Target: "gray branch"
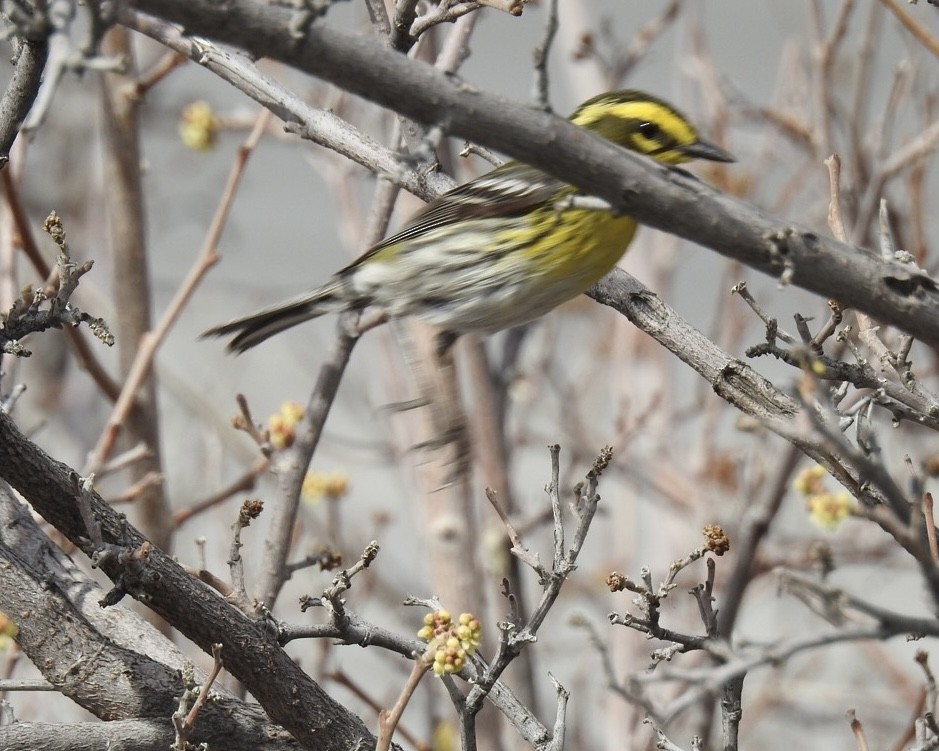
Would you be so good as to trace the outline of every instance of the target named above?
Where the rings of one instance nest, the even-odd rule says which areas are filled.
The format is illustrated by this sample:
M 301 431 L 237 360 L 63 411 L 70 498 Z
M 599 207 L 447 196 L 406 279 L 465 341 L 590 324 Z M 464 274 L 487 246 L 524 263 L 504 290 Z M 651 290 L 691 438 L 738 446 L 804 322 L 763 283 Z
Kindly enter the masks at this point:
M 9 162 L 9 153 L 22 125 L 28 114 L 37 96 L 48 55 L 48 43 L 44 40 L 27 40 L 21 43 L 13 74 L 6 91 L 0 101 L 0 170 Z

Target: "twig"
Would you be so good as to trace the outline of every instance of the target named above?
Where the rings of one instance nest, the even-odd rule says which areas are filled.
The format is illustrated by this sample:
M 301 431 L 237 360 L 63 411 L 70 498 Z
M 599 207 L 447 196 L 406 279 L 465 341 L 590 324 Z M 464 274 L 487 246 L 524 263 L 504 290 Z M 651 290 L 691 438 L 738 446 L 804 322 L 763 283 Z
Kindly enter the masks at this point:
M 939 692 L 935 678 L 928 662 L 928 653 L 923 650 L 918 650 L 915 656 L 915 660 L 920 666 L 924 674 L 926 685 L 924 705 L 924 715 L 932 715 L 936 710 L 937 698 L 939 698 Z M 935 736 L 939 737 L 939 731 L 934 729 Z
M 268 431 L 258 428 L 257 424 L 252 415 L 249 404 L 246 397 L 242 394 L 238 393 L 235 398 L 240 413 L 232 419 L 232 425 L 235 429 L 243 431 L 249 435 L 262 450 L 265 454 L 269 454 L 271 449 L 270 438 Z
M 846 719 L 848 719 L 852 732 L 854 736 L 858 751 L 869 751 L 869 747 L 865 737 L 862 724 L 857 718 L 854 708 L 846 711 Z
M 13 408 L 20 397 L 26 390 L 26 384 L 18 383 L 11 389 L 10 393 L 0 398 L 0 411 L 4 414 L 10 414 Z
M 87 474 L 98 469 L 111 454 L 122 426 L 136 399 L 136 394 L 151 370 L 156 353 L 204 276 L 220 260 L 217 247 L 248 159 L 256 146 L 267 125 L 271 114 L 265 110 L 258 115 L 255 127 L 245 142 L 239 149 L 218 207 L 198 257 L 155 329 L 141 338 L 137 354 L 120 395 L 89 461 Z
M 822 27 L 821 3 L 816 1 L 812 5 L 812 17 L 816 39 L 816 57 L 819 67 L 812 79 L 819 121 L 818 134 L 814 144 L 819 154 L 831 154 L 832 134 L 832 119 L 835 109 L 832 93 L 835 88 L 832 84 L 834 63 L 837 58 L 836 54 L 846 35 L 848 23 L 855 0 L 842 0 L 838 13 L 827 36 Z
M 83 478 L 75 475 L 76 491 L 76 499 L 82 519 L 94 550 L 100 550 L 104 544 L 100 525 L 96 518 L 92 509 L 91 497 L 94 487 L 95 475 L 91 474 Z
M 287 577 L 289 578 L 298 571 L 315 566 L 319 566 L 321 571 L 331 571 L 342 565 L 342 557 L 341 553 L 335 550 L 325 547 L 317 553 L 312 553 L 298 560 L 286 564 Z
M 490 488 L 486 488 L 485 493 L 487 498 L 500 518 L 508 533 L 509 538 L 512 545 L 511 552 L 537 572 L 543 573 L 543 568 L 537 553 L 533 554 L 526 548 L 520 535 L 513 525 L 508 515 L 500 503 L 496 492 Z
M 9 159 L 10 150 L 39 93 L 49 52 L 48 40 L 43 39 L 27 40 L 20 44 L 14 70 L 8 86 L 0 102 L 0 170 L 4 169 Z
M 386 37 L 391 34 L 391 25 L 387 9 L 383 0 L 366 0 L 365 4 L 372 27 L 377 35 Z
M 731 653 L 727 642 L 718 639 L 716 613 L 713 608 L 713 588 L 715 565 L 712 559 L 708 559 L 707 567 L 708 571 L 706 582 L 693 588 L 690 593 L 695 597 L 706 632 L 703 636 L 679 632 L 662 626 L 660 621 L 662 601 L 677 587 L 676 578 L 681 571 L 710 552 L 722 555 L 729 543 L 723 530 L 718 525 L 708 525 L 705 529 L 706 544 L 691 551 L 687 556 L 671 562 L 667 575 L 656 588 L 653 584 L 651 570 L 645 566 L 641 568 L 638 582 L 614 572 L 607 577 L 607 585 L 612 592 L 627 590 L 639 595 L 634 601 L 639 607 L 641 615 L 611 613 L 608 618 L 611 624 L 624 626 L 646 635 L 671 643 L 668 647 L 652 651 L 653 667 L 664 660 L 670 660 L 675 653 L 704 650 L 721 663 L 730 658 Z
M 170 51 L 165 54 L 146 72 L 138 76 L 133 83 L 133 95 L 138 98 L 142 97 L 177 68 L 184 64 L 188 58 L 178 52 Z
M 21 200 L 18 188 L 10 170 L 0 168 L 0 176 L 9 207 L 23 251 L 36 271 L 47 281 L 45 293 L 50 296 L 56 292 L 53 283 L 58 282 L 57 269 L 50 267 L 43 257 L 30 228 L 29 220 Z M 75 353 L 79 367 L 85 370 L 103 393 L 112 402 L 116 401 L 120 393 L 120 386 L 107 372 L 92 350 L 82 329 L 69 326 L 65 328 L 65 333 Z
M 238 493 L 250 491 L 255 488 L 258 478 L 268 470 L 270 462 L 266 455 L 258 458 L 252 466 L 228 485 L 202 500 L 197 502 L 186 508 L 176 511 L 173 516 L 174 527 L 179 527 L 193 517 L 224 501 Z
M 394 706 L 390 711 L 382 710 L 379 714 L 379 730 L 376 745 L 376 751 L 389 751 L 394 732 L 408 703 L 421 679 L 431 667 L 432 663 L 419 659 L 414 661 L 412 670 Z
M 890 260 L 896 256 L 896 245 L 893 238 L 890 226 L 888 207 L 886 198 L 881 198 L 879 212 L 879 245 L 882 257 L 886 260 Z
M 861 599 L 840 588 L 825 583 L 808 576 L 792 571 L 779 571 L 780 585 L 793 594 L 805 593 L 821 602 L 826 612 L 837 615 L 838 619 L 843 619 L 848 611 L 853 610 L 873 618 L 888 634 L 912 633 L 928 635 L 939 634 L 939 624 L 929 620 L 900 614 Z
M 676 20 L 684 0 L 671 0 L 661 13 L 639 28 L 634 35 L 629 45 L 622 54 L 617 55 L 607 72 L 609 87 L 616 87 L 645 56 L 653 42 L 663 34 Z
M 685 751 L 668 739 L 663 729 L 659 726 L 658 722 L 647 716 L 642 722 L 651 726 L 656 736 L 656 740 L 655 747 L 664 751 Z
M 452 23 L 486 5 L 492 5 L 492 3 L 481 0 L 475 1 L 469 0 L 443 9 L 430 12 L 416 19 L 412 27 L 411 36 L 412 40 L 416 40 L 429 29 L 436 25 L 443 23 Z
M 923 499 L 923 511 L 930 552 L 933 563 L 939 565 L 939 542 L 937 542 L 937 534 L 935 524 L 933 496 L 930 492 L 925 492 Z
M 935 56 L 939 58 L 939 40 L 934 37 L 921 25 L 916 22 L 899 4 L 896 0 L 881 0 L 881 3 L 887 7 L 907 30 L 930 52 Z
M 446 39 L 434 63 L 435 68 L 455 74 L 470 54 L 469 41 L 482 15 L 473 12 L 464 16 L 456 21 Z
M 334 623 L 341 623 L 345 618 L 345 603 L 341 595 L 351 588 L 351 579 L 369 567 L 372 562 L 376 559 L 380 549 L 378 543 L 373 540 L 365 548 L 358 561 L 352 566 L 339 572 L 334 578 L 330 587 L 324 590 L 321 600 L 302 600 L 302 609 L 304 610 L 311 605 L 320 605 L 326 607 L 330 612 L 330 616 Z
M 597 653 L 606 679 L 606 684 L 608 688 L 629 702 L 642 708 L 645 713 L 654 719 L 657 715 L 652 702 L 634 686 L 620 681 L 618 677 L 618 668 L 615 664 L 609 648 L 593 623 L 578 614 L 570 616 L 569 622 L 572 626 L 584 629 L 591 644 Z
M 778 328 L 778 321 L 765 312 L 750 292 L 747 284 L 744 280 L 734 285 L 731 289 L 731 293 L 739 296 L 744 300 L 757 316 L 765 325 L 767 330 L 767 340 L 774 340 L 778 339 L 788 344 L 794 344 L 796 339 L 785 331 Z
M 384 146 L 330 111 L 312 107 L 290 90 L 264 74 L 257 67 L 242 56 L 232 54 L 203 38 L 184 36 L 176 26 L 122 7 L 120 11 L 121 23 L 186 56 L 204 67 L 269 110 L 284 122 L 286 131 L 311 141 L 353 161 L 375 174 L 383 176 L 427 201 L 454 186 L 453 180 L 442 172 L 417 169 L 397 152 Z
M 555 688 L 557 696 L 555 719 L 551 741 L 544 747 L 545 751 L 563 751 L 566 732 L 566 714 L 568 701 L 570 693 L 550 672 L 548 676 Z
M 233 591 L 229 596 L 243 612 L 249 613 L 251 600 L 247 591 L 244 568 L 244 561 L 240 554 L 242 530 L 248 527 L 252 521 L 259 517 L 263 509 L 263 502 L 256 500 L 247 500 L 242 503 L 236 520 L 232 525 L 233 534 L 228 562 Z
M 88 261 L 79 265 L 72 260 L 63 223 L 56 212 L 52 211 L 43 223 L 43 229 L 48 233 L 59 250 L 56 261 L 59 280 L 58 288 L 50 297 L 42 290 L 34 290 L 30 287 L 24 288 L 7 313 L 0 334 L 0 351 L 20 357 L 28 357 L 31 353 L 18 341 L 29 334 L 63 326 L 73 327 L 85 323 L 95 336 L 110 347 L 115 341 L 105 321 L 80 310 L 71 300 L 81 278 L 93 268 L 93 261 Z
M 150 451 L 146 444 L 140 443 L 115 457 L 105 464 L 97 475 L 99 479 L 110 474 L 112 474 L 127 467 L 148 456 Z
M 419 33 L 411 33 L 417 13 L 418 0 L 397 0 L 392 24 L 391 37 L 392 48 L 402 51 L 407 51 L 417 40 Z
M 198 714 L 208 697 L 209 689 L 216 679 L 223 666 L 222 657 L 223 644 L 217 643 L 212 645 L 213 666 L 212 670 L 203 683 L 196 702 L 187 716 L 185 721 L 188 726 L 192 727 Z
M 574 510 L 578 520 L 570 547 L 565 549 L 559 489 L 559 445 L 550 445 L 549 449 L 552 464 L 551 479 L 545 489 L 551 500 L 555 522 L 554 537 L 554 564 L 550 572 L 544 571 L 540 576 L 543 593 L 524 627 L 519 630 L 509 623 L 502 629 L 497 653 L 488 666 L 478 655 L 472 655 L 481 674 L 474 679 L 474 685 L 467 696 L 462 720 L 467 728 L 482 706 L 483 700 L 504 671 L 525 646 L 536 640 L 538 631 L 556 601 L 567 578 L 574 569 L 600 499 L 597 488 L 599 478 L 611 461 L 612 449 L 606 446 L 597 456 L 583 483 L 579 483 L 574 492 Z M 465 726 L 462 734 L 467 737 Z
M 174 751 L 185 751 L 192 746 L 187 741 L 194 727 L 196 719 L 209 696 L 209 691 L 219 674 L 223 666 L 221 656 L 222 644 L 214 643 L 211 647 L 213 658 L 213 667 L 209 674 L 203 682 L 195 701 L 184 718 L 182 716 L 186 705 L 191 697 L 191 690 L 187 687 L 180 698 L 179 709 L 174 713 L 172 718 L 174 727 L 176 731 L 176 739 L 172 747 Z M 189 665 L 184 672 L 187 677 L 187 682 L 192 680 L 192 669 Z
M 329 679 L 346 688 L 362 702 L 378 713 L 382 711 L 382 706 L 375 697 L 364 690 L 361 685 L 353 680 L 340 669 L 325 675 L 324 679 Z M 419 751 L 431 751 L 433 749 L 399 723 L 395 726 L 395 730 L 402 738 Z
M 840 191 L 841 160 L 839 154 L 832 154 L 824 160 L 829 173 L 829 185 L 830 199 L 828 215 L 828 224 L 834 236 L 842 242 L 847 242 L 847 236 L 841 208 Z
M 536 47 L 533 54 L 534 58 L 534 76 L 532 92 L 532 98 L 534 105 L 546 110 L 550 109 L 549 100 L 549 83 L 547 66 L 550 50 L 559 27 L 558 18 L 558 0 L 548 0 L 545 10 L 546 14 L 542 39 Z
M 759 546 L 768 532 L 788 492 L 791 476 L 802 456 L 802 452 L 794 445 L 788 444 L 782 457 L 777 457 L 773 472 L 756 502 L 749 505 L 740 525 L 738 533 L 734 535 L 735 557 L 733 568 L 725 584 L 718 616 L 718 633 L 727 637 L 731 634 L 747 587 L 753 575 Z
M 116 505 L 128 503 L 136 501 L 151 488 L 157 487 L 163 484 L 164 478 L 162 473 L 155 471 L 149 471 L 142 476 L 130 486 L 117 495 L 109 498 L 108 501 L 111 505 Z
M 559 570 L 563 563 L 565 551 L 564 547 L 564 529 L 559 489 L 559 478 L 560 466 L 559 461 L 560 447 L 557 443 L 548 447 L 551 459 L 551 479 L 546 489 L 550 500 L 553 518 L 553 533 L 554 537 L 553 558 L 553 566 L 555 571 Z
M 745 675 L 741 674 L 727 681 L 722 688 L 720 701 L 722 725 L 723 745 L 723 751 L 736 751 L 738 747 L 738 739 L 739 727 L 743 712 L 742 705 L 742 692 Z
M 0 175 L 8 205 L 19 239 L 21 248 L 33 267 L 43 279 L 49 279 L 54 272 L 43 256 L 34 236 L 26 210 L 21 199 L 19 189 L 13 175 L 10 170 L 3 169 Z M 49 296 L 54 294 L 55 289 L 47 287 L 46 292 Z
M 706 558 L 707 575 L 705 582 L 697 585 L 690 590 L 698 604 L 700 617 L 705 627 L 707 637 L 715 640 L 718 636 L 717 613 L 714 608 L 714 585 L 716 569 L 716 564 L 713 558 Z
M 272 607 L 287 576 L 286 564 L 290 549 L 303 480 L 322 433 L 323 427 L 337 392 L 346 366 L 361 332 L 357 325 L 358 314 L 344 313 L 339 316 L 336 335 L 326 360 L 321 367 L 316 383 L 302 418 L 296 427 L 296 438 L 293 445 L 278 456 L 278 467 L 288 467 L 290 471 L 278 470 L 278 502 L 274 507 L 270 530 L 265 542 L 265 551 L 262 566 L 262 580 L 258 586 L 259 600 Z

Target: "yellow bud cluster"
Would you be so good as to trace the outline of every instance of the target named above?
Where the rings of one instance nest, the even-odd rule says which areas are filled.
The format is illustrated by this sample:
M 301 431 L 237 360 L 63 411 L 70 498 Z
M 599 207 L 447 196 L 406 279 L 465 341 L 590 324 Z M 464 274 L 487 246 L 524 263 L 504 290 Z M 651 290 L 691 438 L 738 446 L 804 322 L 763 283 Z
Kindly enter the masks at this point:
M 824 480 L 826 473 L 824 469 L 821 465 L 815 464 L 801 471 L 796 477 L 792 485 L 796 491 L 805 496 L 824 491 Z
M 829 530 L 835 529 L 841 522 L 852 514 L 854 507 L 854 501 L 851 495 L 846 491 L 830 492 L 825 486 L 826 471 L 819 465 L 814 465 L 799 473 L 793 483 L 793 488 L 805 498 L 806 507 L 810 518 L 817 525 Z
M 332 500 L 340 500 L 349 490 L 349 479 L 347 473 L 340 471 L 330 473 L 320 472 L 310 472 L 305 477 L 301 489 L 301 494 L 306 503 L 315 503 L 325 498 Z
M 271 416 L 268 421 L 268 428 L 271 444 L 278 450 L 282 450 L 291 446 L 296 438 L 296 427 L 304 413 L 303 407 L 296 402 L 289 401 L 282 404 L 279 412 Z
M 197 101 L 189 104 L 182 110 L 179 128 L 180 138 L 185 146 L 195 151 L 210 151 L 216 143 L 218 128 L 218 121 L 210 105 L 204 101 Z
M 473 653 L 480 644 L 481 634 L 481 626 L 477 618 L 469 613 L 462 613 L 454 623 L 448 610 L 439 610 L 424 616 L 424 626 L 418 631 L 418 637 L 429 643 L 424 658 L 431 662 L 433 671 L 437 676 L 459 672 L 465 664 L 467 656 Z
M 847 491 L 841 491 L 836 493 L 823 493 L 810 495 L 806 500 L 809 515 L 813 522 L 826 529 L 834 529 L 845 519 L 851 515 L 854 505 L 853 499 Z

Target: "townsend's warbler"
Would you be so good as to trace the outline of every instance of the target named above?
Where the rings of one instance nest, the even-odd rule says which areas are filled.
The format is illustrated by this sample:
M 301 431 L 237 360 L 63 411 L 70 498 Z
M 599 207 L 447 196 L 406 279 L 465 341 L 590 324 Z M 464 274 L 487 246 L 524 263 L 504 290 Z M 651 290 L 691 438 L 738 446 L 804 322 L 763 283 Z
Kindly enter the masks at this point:
M 314 291 L 207 331 L 207 335 L 235 334 L 228 349 L 241 352 L 283 330 L 328 312 L 375 306 L 391 317 L 415 314 L 442 328 L 441 343 L 445 346 L 457 334 L 470 331 L 491 332 L 526 323 L 587 290 L 613 268 L 633 238 L 638 223 L 631 217 L 573 200 L 580 191 L 534 168 L 513 160 L 437 198 L 414 217 L 403 230 L 377 244 Z M 585 102 L 571 115 L 571 121 L 617 144 L 673 166 L 697 158 L 726 162 L 734 160 L 727 152 L 701 139 L 693 126 L 673 106 L 635 89 L 604 93 Z

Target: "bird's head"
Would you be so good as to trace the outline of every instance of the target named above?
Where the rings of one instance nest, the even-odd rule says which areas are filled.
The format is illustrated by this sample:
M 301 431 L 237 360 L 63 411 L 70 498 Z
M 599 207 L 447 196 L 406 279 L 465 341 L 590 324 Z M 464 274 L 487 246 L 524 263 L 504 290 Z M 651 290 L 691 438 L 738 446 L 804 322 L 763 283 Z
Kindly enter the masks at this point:
M 620 90 L 598 95 L 581 104 L 570 118 L 572 122 L 626 148 L 648 156 L 662 163 L 676 165 L 695 159 L 703 159 L 722 162 L 731 162 L 735 159 L 726 151 L 702 139 L 695 128 L 681 112 L 662 100 L 638 90 Z

